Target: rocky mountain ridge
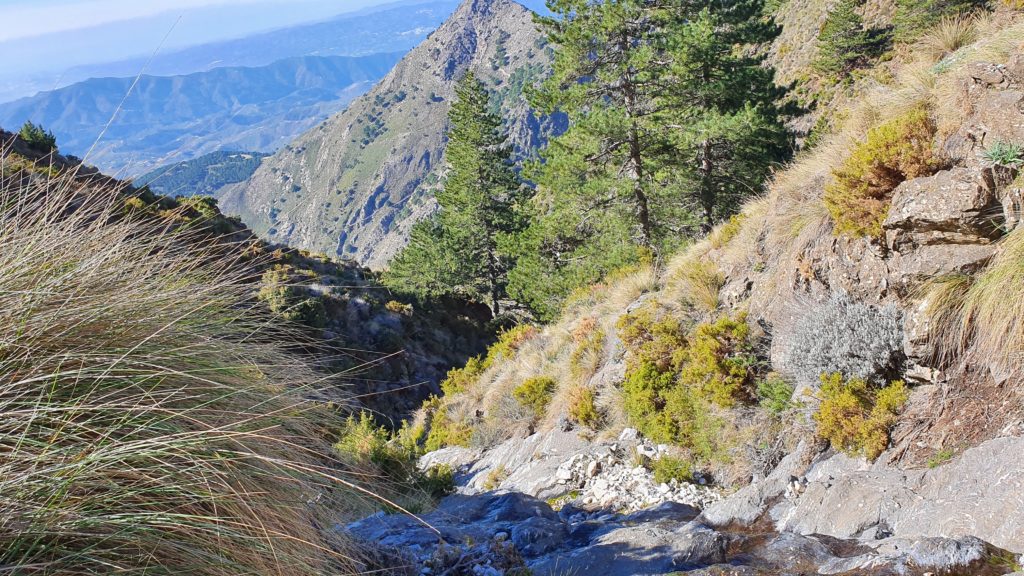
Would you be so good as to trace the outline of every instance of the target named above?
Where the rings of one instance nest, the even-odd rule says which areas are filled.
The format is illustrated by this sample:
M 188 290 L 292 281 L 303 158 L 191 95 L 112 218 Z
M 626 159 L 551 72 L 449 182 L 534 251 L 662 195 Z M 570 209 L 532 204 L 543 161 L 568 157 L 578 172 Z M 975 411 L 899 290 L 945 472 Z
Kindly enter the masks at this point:
M 259 233 L 275 241 L 350 258 L 372 266 L 382 266 L 405 243 L 412 224 L 430 214 L 435 208 L 432 191 L 443 176 L 444 131 L 456 81 L 470 69 L 494 92 L 495 102 L 508 118 L 512 141 L 524 152 L 535 148 L 547 128 L 530 111 L 522 98 L 523 87 L 544 74 L 549 60 L 544 40 L 532 22 L 532 12 L 510 0 L 467 0 L 437 31 L 404 58 L 373 90 L 358 100 L 345 111 L 303 135 L 265 162 L 246 184 L 226 189 L 219 195 L 225 211 L 238 214 Z

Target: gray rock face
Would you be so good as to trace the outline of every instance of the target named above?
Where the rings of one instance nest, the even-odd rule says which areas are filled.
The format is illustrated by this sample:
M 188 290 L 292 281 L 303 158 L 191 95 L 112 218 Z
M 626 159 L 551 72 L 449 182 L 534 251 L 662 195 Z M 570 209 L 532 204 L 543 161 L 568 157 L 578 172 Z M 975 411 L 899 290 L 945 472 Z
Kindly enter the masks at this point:
M 779 503 L 771 512 L 778 529 L 805 534 L 823 534 L 841 538 L 856 537 L 875 538 L 888 535 L 904 538 L 955 537 L 973 536 L 1018 553 L 1024 552 L 1024 460 L 1020 456 L 1024 450 L 1024 437 L 997 438 L 967 451 L 955 461 L 934 469 L 901 471 L 878 464 L 869 467 L 862 461 L 839 455 L 817 464 L 808 471 L 806 489 L 796 500 Z
M 899 251 L 905 247 L 922 246 L 940 244 L 986 244 L 1002 234 L 991 218 L 993 213 L 1002 209 L 996 195 L 977 178 L 977 172 L 967 168 L 956 168 L 940 172 L 930 177 L 914 179 L 900 184 L 894 192 L 891 207 L 883 225 L 890 248 Z

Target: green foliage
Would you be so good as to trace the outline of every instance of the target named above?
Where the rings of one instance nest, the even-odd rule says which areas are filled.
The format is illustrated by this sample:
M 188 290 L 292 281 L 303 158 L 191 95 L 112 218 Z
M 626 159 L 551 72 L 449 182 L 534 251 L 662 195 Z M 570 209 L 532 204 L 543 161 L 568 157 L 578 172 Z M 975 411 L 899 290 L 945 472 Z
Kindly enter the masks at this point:
M 795 388 L 775 373 L 769 373 L 766 378 L 758 382 L 756 392 L 760 406 L 773 414 L 778 415 L 788 410 L 793 407 L 792 396 Z
M 1002 141 L 998 141 L 984 151 L 984 158 L 990 162 L 997 165 L 1011 167 L 1018 166 L 1024 162 L 1024 147 L 1018 144 L 1008 143 Z
M 818 36 L 819 46 L 818 54 L 813 64 L 816 70 L 838 80 L 846 78 L 855 69 L 861 67 L 870 62 L 880 51 L 882 44 L 878 38 L 873 37 L 872 33 L 864 29 L 863 20 L 856 8 L 861 4 L 861 0 L 841 0 L 830 12 Z
M 392 262 L 384 278 L 385 283 L 394 289 L 422 296 L 456 295 L 490 303 L 494 316 L 500 314 L 500 301 L 505 298 L 508 272 L 513 264 L 507 246 L 524 225 L 520 212 L 524 189 L 519 182 L 512 161 L 512 148 L 508 144 L 500 116 L 489 111 L 489 95 L 483 83 L 468 72 L 456 88 L 457 98 L 449 114 L 450 127 L 445 154 L 450 167 L 444 186 L 436 195 L 440 210 L 434 218 L 417 224 L 411 233 L 410 243 Z
M 321 297 L 310 297 L 307 291 L 297 284 L 301 274 L 311 274 L 307 272 L 302 272 L 289 265 L 276 265 L 264 272 L 261 281 L 261 286 L 256 299 L 266 304 L 270 311 L 291 322 L 296 322 L 314 328 L 323 328 L 327 322 L 327 312 Z
M 821 378 L 822 384 L 819 395 L 821 403 L 814 417 L 818 425 L 818 434 L 829 441 L 833 447 L 851 455 L 861 455 L 871 460 L 875 459 L 888 447 L 890 431 L 895 424 L 899 410 L 909 398 L 905 384 L 901 381 L 896 381 L 881 389 L 873 389 L 863 380 L 856 378 L 844 381 L 840 373 L 828 375 L 823 374 Z
M 600 425 L 602 416 L 596 405 L 596 396 L 592 388 L 582 386 L 575 386 L 569 391 L 568 412 L 570 418 L 575 422 L 593 429 L 597 429 Z
M 57 152 L 56 138 L 52 132 L 45 130 L 42 126 L 37 125 L 30 121 L 26 121 L 19 131 L 19 136 L 27 144 L 38 151 L 45 152 Z
M 552 140 L 528 173 L 538 186 L 530 229 L 518 239 L 519 261 L 509 278 L 509 292 L 546 319 L 554 316 L 569 293 L 623 266 L 671 249 L 681 237 L 709 231 L 714 223 L 734 213 L 745 198 L 760 191 L 771 166 L 789 156 L 792 140 L 782 121 L 789 112 L 776 105 L 784 91 L 774 85 L 773 72 L 749 46 L 767 44 L 779 30 L 763 17 L 760 0 L 742 0 L 728 4 L 652 3 L 641 0 L 602 2 L 558 0 L 550 2 L 554 17 L 540 19 L 550 41 L 557 46 L 553 73 L 532 95 L 533 103 L 544 112 L 562 111 L 569 116 L 569 131 Z
M 449 466 L 437 466 L 422 472 L 417 469 L 418 450 L 401 440 L 402 434 L 393 435 L 386 428 L 378 426 L 367 412 L 361 412 L 358 418 L 350 416 L 341 428 L 335 449 L 342 458 L 366 469 L 365 473 L 380 476 L 388 483 L 389 490 L 398 495 L 407 495 L 414 491 L 421 491 L 436 498 L 449 494 L 454 490 L 454 472 Z
M 549 377 L 531 377 L 523 382 L 512 391 L 513 397 L 522 405 L 531 409 L 538 417 L 544 414 L 557 386 L 555 380 Z
M 722 427 L 712 407 L 727 407 L 751 398 L 756 363 L 749 331 L 742 316 L 735 318 L 723 317 L 712 323 L 698 324 L 689 330 L 676 318 L 669 316 L 659 319 L 649 306 L 621 318 L 619 323 L 620 335 L 629 352 L 623 389 L 625 411 L 631 422 L 646 436 L 658 442 L 672 443 L 689 448 L 705 459 L 713 459 L 719 453 L 716 431 Z
M 190 160 L 162 167 L 134 179 L 133 184 L 137 186 L 149 186 L 155 193 L 173 196 L 189 196 L 201 194 L 212 194 L 226 185 L 247 180 L 256 170 L 269 154 L 257 152 L 234 152 L 218 151 Z
M 940 23 L 943 17 L 965 14 L 986 7 L 986 0 L 896 0 L 896 8 L 893 19 L 894 31 L 894 38 L 900 42 L 911 42 L 921 37 L 927 30 Z
M 486 368 L 485 360 L 478 356 L 469 359 L 464 367 L 460 368 L 454 368 L 449 371 L 446 378 L 441 384 L 441 389 L 445 396 L 452 396 L 463 392 L 472 387 Z
M 753 353 L 749 338 L 750 333 L 745 316 L 742 314 L 735 319 L 725 316 L 714 322 L 698 325 L 690 335 L 687 361 L 680 372 L 680 382 L 701 397 L 723 407 L 731 406 L 738 400 L 750 399 L 750 390 L 756 358 Z
M 441 403 L 439 398 L 433 397 L 424 404 L 431 417 L 427 436 L 424 442 L 424 448 L 426 452 L 436 451 L 447 446 L 469 446 L 472 435 L 472 429 L 468 424 L 453 419 L 445 406 Z
M 651 467 L 654 474 L 654 480 L 658 483 L 668 483 L 674 480 L 678 482 L 693 482 L 693 473 L 692 464 L 685 460 L 679 458 L 668 456 L 664 456 L 652 462 Z
M 936 129 L 927 109 L 922 106 L 870 130 L 865 141 L 857 145 L 850 156 L 833 173 L 834 181 L 825 188 L 824 201 L 836 225 L 836 233 L 857 236 L 881 237 L 882 224 L 887 214 L 893 190 L 903 181 L 936 173 L 944 164 L 932 147 Z
M 927 462 L 928 468 L 932 469 L 936 468 L 949 461 L 955 456 L 955 451 L 950 448 L 945 448 L 940 450 L 930 457 Z

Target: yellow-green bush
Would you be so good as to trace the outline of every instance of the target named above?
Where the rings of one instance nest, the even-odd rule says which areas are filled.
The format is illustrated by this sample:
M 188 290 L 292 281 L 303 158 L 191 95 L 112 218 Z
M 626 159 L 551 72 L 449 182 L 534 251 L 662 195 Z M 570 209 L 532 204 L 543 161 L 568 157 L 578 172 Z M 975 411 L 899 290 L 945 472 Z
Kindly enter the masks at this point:
M 753 356 L 748 329 L 742 316 L 735 319 L 724 317 L 713 323 L 699 324 L 689 331 L 679 319 L 668 315 L 658 319 L 654 310 L 646 307 L 619 319 L 620 334 L 629 351 L 623 389 L 625 411 L 632 424 L 646 436 L 656 441 L 670 443 L 687 448 L 707 460 L 717 457 L 719 451 L 715 433 L 721 426 L 714 414 L 713 404 L 728 406 L 751 397 Z
M 890 439 L 889 434 L 896 421 L 899 410 L 910 397 L 903 381 L 896 381 L 881 389 L 873 389 L 864 380 L 856 378 L 844 381 L 840 373 L 821 376 L 822 385 L 819 395 L 821 403 L 814 417 L 818 425 L 818 434 L 829 441 L 833 447 L 851 455 L 861 455 L 871 460 L 877 458 L 887 447 Z
M 470 425 L 453 419 L 438 397 L 433 397 L 425 402 L 424 407 L 431 416 L 428 433 L 424 443 L 425 452 L 435 451 L 448 446 L 469 446 L 472 435 L 472 429 Z
M 462 392 L 474 385 L 485 369 L 485 362 L 480 356 L 469 359 L 464 367 L 460 368 L 453 368 L 447 373 L 446 378 L 441 384 L 441 389 L 445 396 L 451 396 Z
M 600 425 L 601 418 L 601 414 L 596 405 L 596 397 L 594 392 L 591 388 L 583 386 L 576 386 L 570 389 L 568 407 L 569 417 L 576 423 L 595 429 Z
M 682 459 L 670 456 L 663 456 L 652 462 L 651 467 L 654 474 L 654 480 L 658 483 L 667 483 L 673 480 L 680 482 L 693 482 L 693 471 L 691 463 Z
M 933 139 L 936 133 L 936 127 L 926 107 L 921 106 L 870 130 L 865 141 L 856 146 L 851 155 L 842 165 L 833 171 L 833 181 L 825 188 L 824 201 L 835 223 L 836 233 L 858 236 L 881 237 L 882 224 L 887 215 L 893 190 L 905 180 L 932 174 L 942 168 L 943 164 L 933 148 Z
M 522 405 L 531 409 L 538 417 L 544 414 L 557 386 L 557 384 L 553 378 L 543 377 L 533 377 L 526 380 L 514 389 L 512 393 L 514 398 Z
M 690 335 L 687 359 L 680 373 L 680 381 L 701 397 L 723 407 L 729 407 L 739 400 L 746 400 L 752 397 L 751 387 L 756 361 L 750 342 L 750 330 L 744 313 L 735 318 L 724 316 L 713 323 L 704 323 L 697 326 Z

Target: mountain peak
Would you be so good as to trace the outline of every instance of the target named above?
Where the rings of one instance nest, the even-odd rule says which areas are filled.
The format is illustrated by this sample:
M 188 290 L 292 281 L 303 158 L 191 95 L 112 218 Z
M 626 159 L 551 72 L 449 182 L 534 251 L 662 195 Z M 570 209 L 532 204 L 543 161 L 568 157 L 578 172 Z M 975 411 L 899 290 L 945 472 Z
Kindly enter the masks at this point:
M 451 100 L 455 97 L 455 83 L 470 69 L 488 86 L 508 121 L 513 143 L 523 149 L 536 145 L 544 127 L 533 116 L 522 95 L 523 88 L 548 72 L 551 56 L 529 10 L 512 0 L 466 0 L 433 34 L 403 58 L 375 88 L 344 111 L 311 130 L 266 160 L 248 182 L 226 189 L 220 196 L 225 211 L 236 213 L 257 232 L 273 240 L 358 261 L 380 268 L 406 243 L 411 226 L 437 209 L 434 194 L 444 175 L 444 137 Z

